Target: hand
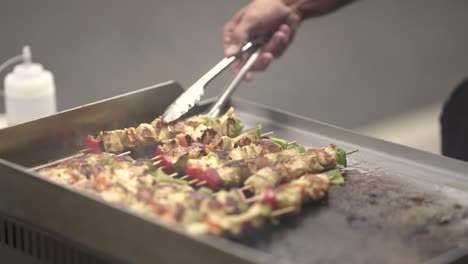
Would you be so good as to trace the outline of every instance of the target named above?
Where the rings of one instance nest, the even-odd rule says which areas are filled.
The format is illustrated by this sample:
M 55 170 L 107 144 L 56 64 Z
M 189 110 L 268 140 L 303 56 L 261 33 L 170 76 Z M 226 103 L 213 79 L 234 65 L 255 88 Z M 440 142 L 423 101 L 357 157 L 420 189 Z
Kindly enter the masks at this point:
M 299 24 L 302 19 L 323 15 L 329 13 L 354 0 L 253 0 L 251 3 L 239 11 L 224 27 L 222 40 L 224 51 L 226 56 L 231 56 L 237 54 L 245 43 L 253 39 L 271 36 L 267 42 L 263 47 L 263 51 L 253 66 L 251 71 L 261 71 L 265 70 L 274 58 L 281 56 L 291 42 Z M 231 67 L 235 72 L 238 71 L 245 58 L 241 60 L 236 60 Z M 245 78 L 247 80 L 252 80 L 252 74 L 248 73 Z
M 299 13 L 295 12 L 295 9 L 287 5 L 282 0 L 255 0 L 238 12 L 224 27 L 222 42 L 226 56 L 231 56 L 237 54 L 245 43 L 254 38 L 271 35 L 271 38 L 264 44 L 262 52 L 252 68 L 253 71 L 261 71 L 265 70 L 274 58 L 280 56 L 286 49 L 291 41 L 294 34 L 301 19 Z M 238 71 L 243 62 L 242 60 L 236 60 L 231 67 L 234 71 Z M 248 73 L 245 78 L 247 80 L 252 80 L 252 74 Z

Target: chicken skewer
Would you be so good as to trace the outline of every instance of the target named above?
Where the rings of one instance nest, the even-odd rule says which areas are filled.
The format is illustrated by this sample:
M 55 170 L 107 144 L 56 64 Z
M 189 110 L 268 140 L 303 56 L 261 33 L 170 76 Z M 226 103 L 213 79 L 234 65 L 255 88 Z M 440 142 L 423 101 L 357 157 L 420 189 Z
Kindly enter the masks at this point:
M 156 151 L 156 155 L 152 160 L 156 160 L 160 159 L 165 152 L 168 152 L 176 148 L 187 148 L 195 145 L 199 146 L 203 146 L 209 151 L 213 150 L 228 151 L 234 148 L 245 146 L 250 144 L 255 141 L 259 141 L 261 139 L 266 139 L 270 140 L 269 138 L 265 138 L 261 132 L 261 126 L 257 125 L 256 128 L 251 130 L 232 138 L 228 136 L 216 136 L 211 142 L 207 143 L 199 142 L 195 142 L 192 140 L 187 141 L 187 139 L 181 134 L 177 136 L 173 139 L 169 139 L 165 141 L 159 146 L 158 146 Z M 278 144 L 275 140 L 271 139 L 271 141 L 282 147 L 283 146 L 292 145 L 296 145 L 296 142 L 288 143 L 284 144 L 285 141 L 283 141 L 283 145 Z
M 199 144 L 193 144 L 188 147 L 177 147 L 167 152 L 160 151 L 160 157 L 157 161 L 153 163 L 156 166 L 169 166 L 170 169 L 166 170 L 166 172 L 175 171 L 181 173 L 183 173 L 186 168 L 191 168 L 195 167 L 204 170 L 210 167 L 219 166 L 227 162 L 237 160 L 253 158 L 261 156 L 265 154 L 281 151 L 281 147 L 268 139 L 260 139 L 259 137 L 246 135 L 245 142 L 249 142 L 249 145 L 240 144 L 236 147 L 224 150 L 214 149 L 207 149 L 207 147 Z M 186 173 L 190 174 L 190 170 Z
M 274 188 L 265 189 L 256 196 L 246 199 L 246 203 L 256 202 L 267 203 L 275 210 L 293 206 L 299 208 L 304 204 L 310 201 L 317 201 L 322 199 L 326 194 L 329 188 L 330 182 L 328 174 L 305 174 L 297 179 Z
M 263 156 L 259 153 L 249 152 L 237 159 L 223 163 L 216 163 L 214 162 L 205 167 L 203 163 L 200 164 L 194 163 L 186 169 L 186 173 L 192 177 L 202 180 L 207 180 L 211 188 L 217 189 L 221 187 L 235 187 L 242 183 L 243 179 L 249 176 L 258 169 L 264 166 L 265 159 L 269 162 L 273 163 L 284 158 L 299 154 L 303 151 L 302 148 L 291 149 L 271 152 Z M 218 183 L 223 185 L 221 186 L 213 186 L 213 180 L 218 179 Z
M 137 196 L 139 200 L 149 204 L 157 204 L 159 208 L 158 216 L 164 221 L 171 223 L 175 223 L 183 226 L 202 221 L 206 216 L 215 214 L 226 215 L 236 214 L 244 212 L 248 206 L 244 201 L 244 197 L 237 191 L 227 191 L 223 190 L 213 194 L 210 192 L 200 191 L 196 191 L 187 186 L 182 186 L 172 183 L 159 183 L 151 187 L 140 189 Z
M 317 201 L 323 198 L 327 193 L 329 186 L 328 176 L 323 174 L 307 174 L 289 183 L 280 186 L 274 189 L 270 189 L 259 195 L 255 202 L 248 210 L 241 214 L 235 215 L 208 215 L 203 222 L 193 224 L 188 227 L 188 231 L 194 234 L 209 234 L 230 236 L 237 237 L 251 230 L 260 228 L 266 224 L 268 219 L 291 213 L 296 212 L 306 203 L 310 201 Z
M 323 149 L 314 149 L 308 150 L 308 153 L 302 153 L 300 148 L 284 150 L 279 152 L 267 154 L 261 157 L 252 159 L 231 162 L 204 170 L 189 167 L 186 171 L 193 177 L 202 181 L 206 181 L 207 186 L 214 190 L 222 188 L 239 187 L 243 184 L 245 185 L 244 190 L 249 190 L 252 192 L 257 192 L 269 187 L 274 187 L 283 182 L 289 181 L 308 173 L 319 173 L 334 168 L 338 165 L 346 166 L 346 157 L 343 150 L 333 145 L 331 145 Z
M 265 189 L 277 186 L 283 182 L 288 182 L 297 178 L 307 173 L 320 173 L 334 168 L 338 165 L 346 166 L 346 155 L 343 150 L 333 145 L 329 145 L 323 149 L 311 149 L 307 151 L 307 154 L 301 154 L 290 158 L 284 161 L 275 164 L 271 166 L 267 166 L 257 171 L 247 179 L 244 183 L 248 190 L 254 193 L 258 193 Z
M 191 117 L 182 122 L 164 124 L 161 117 L 158 117 L 149 124 L 143 123 L 135 128 L 131 127 L 123 129 L 108 131 L 102 131 L 96 139 L 89 137 L 86 141 L 86 147 L 91 149 L 97 153 L 100 149 L 101 142 L 106 152 L 117 153 L 140 146 L 151 145 L 164 142 L 165 140 L 186 137 L 186 141 L 208 143 L 218 135 L 232 137 L 239 135 L 244 125 L 235 117 L 233 108 L 230 108 L 224 115 L 218 118 L 212 118 L 200 116 Z

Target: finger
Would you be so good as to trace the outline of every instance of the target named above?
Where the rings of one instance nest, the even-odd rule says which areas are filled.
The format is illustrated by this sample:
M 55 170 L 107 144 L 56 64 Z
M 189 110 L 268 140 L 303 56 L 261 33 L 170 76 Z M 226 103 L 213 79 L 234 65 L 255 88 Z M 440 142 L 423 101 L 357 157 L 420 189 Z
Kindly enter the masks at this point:
M 253 79 L 253 74 L 250 72 L 249 72 L 244 76 L 244 80 L 248 82 L 252 81 Z
M 272 53 L 268 52 L 262 52 L 259 57 L 254 64 L 251 69 L 253 71 L 264 71 L 269 65 L 272 61 L 274 57 Z
M 292 33 L 291 33 L 292 31 L 290 27 L 286 24 L 282 24 L 275 32 L 279 32 L 276 37 L 278 40 L 278 38 L 282 38 L 286 40 L 286 44 L 287 43 L 291 42 L 289 41 Z M 267 49 L 270 44 L 272 46 L 268 49 L 273 50 L 271 47 L 274 47 L 274 42 L 269 43 L 271 44 L 267 43 L 265 46 Z M 273 34 L 270 39 L 270 40 L 273 39 L 274 36 L 274 32 Z
M 246 44 L 249 40 L 249 36 L 253 33 L 250 32 L 252 26 L 244 20 L 242 19 L 238 25 L 233 29 L 231 36 L 231 40 L 230 44 L 231 44 L 228 48 L 227 46 L 227 51 L 234 52 L 236 51 L 239 52 L 242 46 Z M 235 55 L 235 53 L 231 53 L 230 55 Z
M 247 59 L 248 58 L 248 54 L 246 53 L 244 53 L 239 57 L 231 64 L 230 69 L 235 73 L 237 73 L 240 69 L 244 63 Z
M 290 26 L 286 24 L 282 24 L 279 28 L 279 30 L 277 30 L 283 32 L 286 36 L 289 41 L 292 33 L 292 30 Z
M 273 54 L 274 57 L 279 57 L 284 51 L 289 43 L 289 40 L 287 35 L 282 31 L 276 31 L 271 38 L 264 47 L 264 51 Z
M 228 21 L 230 22 L 226 23 L 223 29 L 222 38 L 222 44 L 224 51 L 229 46 L 231 42 L 231 38 L 232 32 L 235 26 L 235 25 L 234 21 Z
M 285 22 L 285 24 L 289 26 L 291 30 L 291 31 L 295 31 L 297 28 L 301 20 L 299 15 L 297 14 L 292 14 L 288 16 Z
M 231 30 L 231 34 L 229 34 L 229 44 L 226 48 L 226 55 L 229 56 L 235 55 L 236 53 L 240 52 L 241 48 L 249 41 L 251 37 L 258 35 L 262 27 L 262 20 L 255 16 L 243 15 L 238 18 L 238 23 L 231 28 L 229 26 L 227 30 Z
M 292 28 L 288 25 L 285 24 L 281 26 L 279 30 L 283 32 L 287 37 L 288 41 L 287 42 L 287 46 L 289 46 L 292 42 L 294 38 L 295 33 L 297 28 Z
M 240 69 L 241 65 L 242 67 L 243 61 L 241 59 L 237 59 L 239 60 L 236 60 L 231 64 L 229 68 L 230 68 L 230 69 L 233 73 L 237 73 Z
M 234 40 L 233 34 L 235 34 L 234 30 L 237 26 L 241 20 L 243 15 L 243 11 L 242 10 L 236 14 L 228 23 L 226 23 L 223 29 L 222 39 L 222 43 L 225 54 L 228 57 L 234 55 L 238 53 L 240 48 L 239 48 L 234 44 L 236 44 Z

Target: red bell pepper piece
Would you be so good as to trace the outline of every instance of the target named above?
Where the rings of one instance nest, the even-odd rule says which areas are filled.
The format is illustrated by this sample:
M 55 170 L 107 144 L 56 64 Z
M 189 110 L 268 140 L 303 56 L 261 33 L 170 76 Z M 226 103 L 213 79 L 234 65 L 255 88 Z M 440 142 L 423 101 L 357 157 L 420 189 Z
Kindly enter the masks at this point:
M 180 146 L 184 147 L 188 147 L 188 143 L 186 139 L 185 134 L 179 134 L 175 136 L 177 137 L 176 138 Z
M 201 180 L 203 180 L 207 182 L 207 186 L 213 190 L 216 191 L 222 188 L 224 183 L 222 179 L 219 176 L 216 170 L 212 168 L 206 170 L 202 173 Z
M 194 179 L 203 180 L 202 174 L 203 172 L 200 167 L 187 167 L 185 170 L 185 174 L 190 176 L 191 179 Z
M 262 203 L 267 203 L 271 206 L 272 210 L 274 210 L 278 209 L 279 205 L 276 196 L 276 194 L 273 189 L 268 189 L 264 194 L 260 201 Z
M 89 149 L 90 150 L 94 153 L 101 153 L 102 151 L 99 141 L 96 140 L 93 136 L 89 135 L 85 138 L 84 143 L 85 148 Z
M 158 145 L 155 151 L 155 156 L 159 156 L 163 154 L 163 153 L 167 151 L 163 148 L 165 147 L 159 146 Z
M 155 152 L 156 156 L 161 156 L 160 160 L 159 167 L 162 167 L 162 171 L 167 174 L 171 174 L 173 171 L 173 165 L 171 161 L 165 157 L 164 158 L 164 154 L 168 151 L 163 147 L 158 145 Z
M 163 172 L 167 174 L 171 174 L 173 171 L 173 165 L 171 161 L 165 157 L 163 156 L 161 160 L 160 167 L 161 167 Z

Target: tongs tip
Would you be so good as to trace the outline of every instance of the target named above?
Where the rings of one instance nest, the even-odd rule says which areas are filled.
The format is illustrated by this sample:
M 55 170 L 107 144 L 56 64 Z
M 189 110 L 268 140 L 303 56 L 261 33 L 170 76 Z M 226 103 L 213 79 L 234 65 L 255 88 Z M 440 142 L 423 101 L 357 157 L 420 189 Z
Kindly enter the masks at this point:
M 166 111 L 162 116 L 162 122 L 166 124 L 176 120 L 177 119 L 182 115 L 175 113 L 175 111 Z

